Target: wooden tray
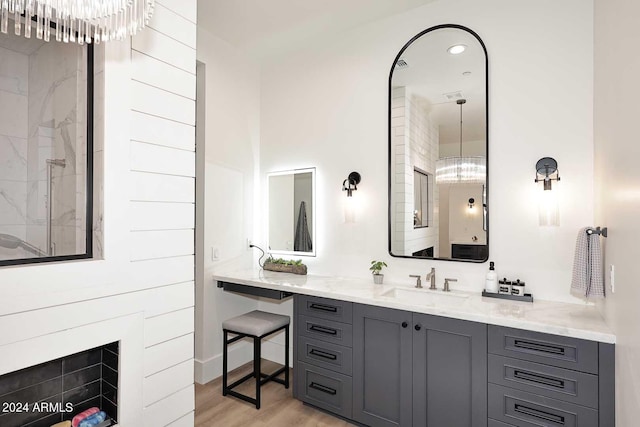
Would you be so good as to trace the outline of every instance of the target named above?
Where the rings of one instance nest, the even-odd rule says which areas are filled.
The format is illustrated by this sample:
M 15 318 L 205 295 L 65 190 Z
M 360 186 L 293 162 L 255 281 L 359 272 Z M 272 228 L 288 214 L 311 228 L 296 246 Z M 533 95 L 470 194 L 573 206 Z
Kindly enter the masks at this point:
M 282 272 L 295 274 L 302 275 L 307 275 L 307 266 L 303 264 L 304 265 L 290 265 L 270 263 L 265 263 L 263 267 L 265 271 L 266 270 L 278 272 Z

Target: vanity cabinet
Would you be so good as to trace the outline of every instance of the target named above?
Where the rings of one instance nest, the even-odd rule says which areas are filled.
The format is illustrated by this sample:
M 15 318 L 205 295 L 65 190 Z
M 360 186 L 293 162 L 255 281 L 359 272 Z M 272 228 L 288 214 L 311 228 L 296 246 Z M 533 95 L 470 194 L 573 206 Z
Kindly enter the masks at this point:
M 370 427 L 408 426 L 461 427 L 531 427 L 535 426 L 570 427 L 611 427 L 615 425 L 615 345 L 438 316 L 309 296 L 297 295 L 294 306 L 295 336 L 294 396 L 304 402 Z
M 353 416 L 356 421 L 371 426 L 450 426 L 487 427 L 487 325 L 478 323 L 365 305 L 355 304 L 353 323 L 354 332 L 353 351 L 354 358 L 353 385 L 354 389 Z

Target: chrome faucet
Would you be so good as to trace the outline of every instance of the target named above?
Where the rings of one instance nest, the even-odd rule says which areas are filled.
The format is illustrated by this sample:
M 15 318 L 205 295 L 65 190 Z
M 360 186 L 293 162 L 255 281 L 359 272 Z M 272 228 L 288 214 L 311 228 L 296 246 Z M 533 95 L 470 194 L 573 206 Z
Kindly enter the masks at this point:
M 416 288 L 422 288 L 421 277 L 420 275 L 411 275 L 408 277 L 416 278 Z
M 445 292 L 449 292 L 450 291 L 449 282 L 457 282 L 457 279 L 447 278 L 445 278 L 443 291 Z
M 429 289 L 432 290 L 436 290 L 436 277 L 435 268 L 431 268 L 431 272 L 426 275 L 426 280 L 430 281 L 430 285 Z

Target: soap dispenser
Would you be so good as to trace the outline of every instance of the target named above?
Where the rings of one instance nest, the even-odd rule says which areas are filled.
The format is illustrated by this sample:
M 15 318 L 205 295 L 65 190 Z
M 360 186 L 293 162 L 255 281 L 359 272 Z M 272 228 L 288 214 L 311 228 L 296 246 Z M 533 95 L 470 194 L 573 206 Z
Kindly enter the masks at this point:
M 498 278 L 496 270 L 495 272 L 494 262 L 490 262 L 489 270 L 486 276 L 486 281 L 485 288 L 486 292 L 497 293 L 499 292 L 498 283 Z

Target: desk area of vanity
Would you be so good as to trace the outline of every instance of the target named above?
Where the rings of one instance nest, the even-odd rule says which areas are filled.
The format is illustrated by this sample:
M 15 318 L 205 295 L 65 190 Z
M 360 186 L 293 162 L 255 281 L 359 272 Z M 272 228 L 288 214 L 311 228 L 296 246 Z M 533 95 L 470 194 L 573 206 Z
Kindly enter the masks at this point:
M 367 426 L 447 425 L 495 427 L 541 425 L 585 427 L 609 427 L 615 425 L 614 406 L 615 338 L 594 306 L 545 301 L 530 303 L 484 298 L 477 294 L 455 291 L 445 297 L 443 292 L 406 286 L 376 285 L 365 279 L 309 275 L 301 276 L 257 270 L 246 270 L 213 275 L 220 286 L 249 294 L 277 298 L 294 295 L 294 396 L 304 402 Z M 433 298 L 412 298 L 432 294 Z

